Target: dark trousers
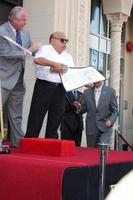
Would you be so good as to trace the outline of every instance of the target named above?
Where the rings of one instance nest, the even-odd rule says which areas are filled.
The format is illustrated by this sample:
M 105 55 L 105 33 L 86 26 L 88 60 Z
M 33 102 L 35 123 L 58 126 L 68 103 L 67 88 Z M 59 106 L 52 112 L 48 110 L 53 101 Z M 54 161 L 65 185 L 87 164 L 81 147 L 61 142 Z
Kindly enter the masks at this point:
M 71 140 L 75 141 L 75 145 L 78 146 L 82 145 L 81 144 L 82 135 L 83 125 L 83 120 L 82 115 L 77 115 L 72 109 L 72 107 L 68 107 L 70 108 L 69 112 L 67 109 L 65 113 L 64 112 L 64 116 L 63 120 L 61 124 L 60 131 L 61 129 L 61 139 L 70 140 Z
M 77 131 L 70 131 L 65 125 L 64 123 L 61 129 L 61 139 L 70 140 L 71 140 L 75 141 L 75 145 L 77 146 L 81 146 L 82 132 L 82 130 L 80 129 L 75 130 Z
M 42 80 L 37 79 L 35 85 L 32 99 L 30 111 L 28 120 L 27 129 L 25 137 L 38 137 L 41 129 L 44 118 L 48 110 L 47 126 L 46 127 L 45 137 L 48 138 L 58 138 L 58 134 L 57 131 L 60 124 L 62 120 L 65 109 L 65 92 L 63 87 L 62 84 L 56 85 L 50 83 Z
M 110 142 L 110 138 L 112 133 L 112 129 L 107 130 L 109 131 L 103 132 L 101 132 L 98 128 L 96 131 L 95 129 L 95 134 L 91 135 L 86 135 L 87 143 L 87 147 L 98 147 L 99 145 L 99 143 L 109 144 Z

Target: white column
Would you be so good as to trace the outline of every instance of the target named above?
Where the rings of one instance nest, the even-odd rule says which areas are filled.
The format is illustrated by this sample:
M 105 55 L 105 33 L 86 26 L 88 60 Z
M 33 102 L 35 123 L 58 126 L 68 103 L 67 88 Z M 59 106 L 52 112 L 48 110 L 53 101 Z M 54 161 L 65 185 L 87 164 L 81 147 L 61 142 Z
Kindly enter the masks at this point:
M 123 15 L 118 13 L 119 14 L 112 14 L 107 15 L 108 20 L 110 20 L 111 24 L 111 47 L 110 60 L 109 64 L 110 72 L 110 84 L 114 89 L 115 87 L 116 93 L 119 99 L 120 80 L 120 67 L 121 49 L 121 37 L 122 27 L 123 23 L 127 20 L 127 16 Z
M 54 30 L 59 30 L 65 32 L 70 41 L 68 45 L 68 50 L 72 55 L 74 59 L 76 65 L 84 66 L 87 65 L 88 61 L 89 54 L 88 52 L 89 46 L 88 41 L 89 29 L 89 25 L 90 1 L 86 0 L 64 0 L 66 1 L 60 0 L 55 0 L 54 22 Z
M 86 0 L 79 0 L 78 3 L 78 7 L 77 24 L 77 43 L 76 60 L 76 64 L 82 66 L 88 65 L 89 61 L 89 30 L 90 14 L 89 16 L 90 10 L 90 1 Z
M 116 91 L 117 98 L 118 102 L 118 106 L 119 106 L 120 94 L 120 67 L 121 49 L 121 37 L 122 27 L 124 22 L 127 21 L 128 16 L 126 16 L 120 13 L 116 13 L 118 14 L 111 14 L 107 15 L 108 20 L 110 20 L 111 24 L 111 48 L 109 64 L 110 72 L 110 84 Z M 113 149 L 114 147 L 114 132 L 113 132 L 110 143 L 111 148 Z M 118 126 L 118 119 L 114 126 L 114 131 Z

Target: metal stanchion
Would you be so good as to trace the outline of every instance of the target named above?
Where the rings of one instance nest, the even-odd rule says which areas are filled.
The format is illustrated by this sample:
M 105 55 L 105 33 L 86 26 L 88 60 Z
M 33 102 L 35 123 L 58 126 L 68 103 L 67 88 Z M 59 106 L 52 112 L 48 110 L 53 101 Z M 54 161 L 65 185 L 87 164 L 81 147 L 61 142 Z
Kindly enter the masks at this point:
M 104 200 L 105 190 L 105 176 L 106 162 L 105 163 L 106 158 L 109 145 L 110 144 L 100 143 L 99 145 L 100 149 L 100 153 L 99 168 L 99 200 Z
M 115 130 L 115 149 L 117 150 L 121 149 L 119 147 L 119 137 L 120 131 L 119 130 Z

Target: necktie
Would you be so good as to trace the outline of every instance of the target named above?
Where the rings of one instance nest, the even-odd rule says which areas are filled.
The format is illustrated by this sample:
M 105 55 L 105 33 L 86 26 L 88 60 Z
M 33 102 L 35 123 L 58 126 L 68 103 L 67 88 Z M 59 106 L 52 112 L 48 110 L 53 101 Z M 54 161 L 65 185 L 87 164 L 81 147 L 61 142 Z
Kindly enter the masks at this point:
M 74 89 L 73 94 L 76 101 L 78 98 L 77 91 L 75 90 Z
M 22 41 L 20 31 L 17 31 L 16 29 L 16 43 L 17 43 L 22 46 Z

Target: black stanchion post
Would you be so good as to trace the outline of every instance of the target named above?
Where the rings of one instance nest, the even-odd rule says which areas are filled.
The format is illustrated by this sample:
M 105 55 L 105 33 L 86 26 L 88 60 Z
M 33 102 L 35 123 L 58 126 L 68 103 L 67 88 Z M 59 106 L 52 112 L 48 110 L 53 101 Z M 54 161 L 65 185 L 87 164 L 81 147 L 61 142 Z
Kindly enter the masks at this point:
M 118 130 L 115 130 L 115 149 L 118 150 L 119 150 L 119 141 Z
M 104 200 L 105 188 L 105 174 L 106 164 L 105 160 L 106 162 L 106 157 L 109 145 L 110 144 L 100 143 L 99 145 L 100 149 L 100 153 L 99 166 L 99 200 Z

